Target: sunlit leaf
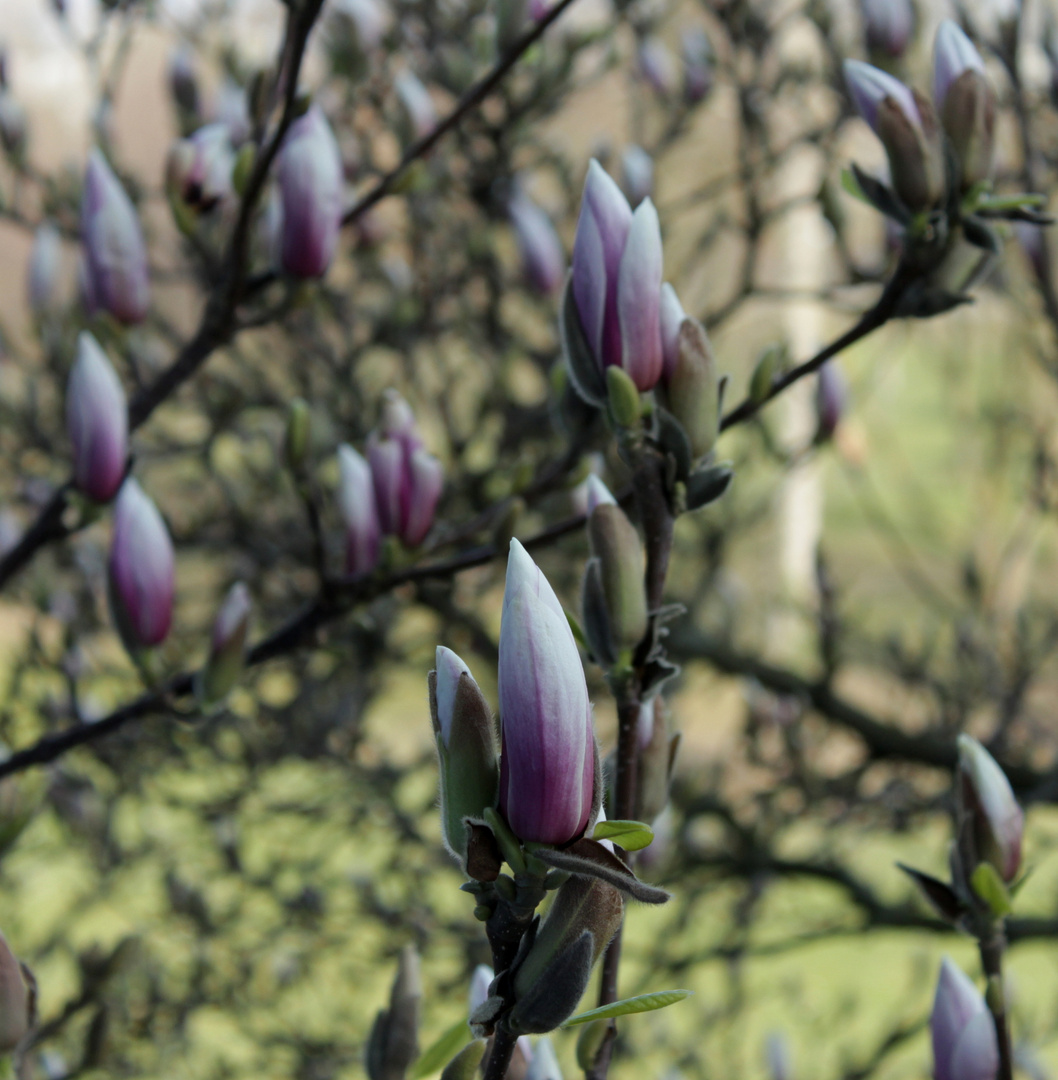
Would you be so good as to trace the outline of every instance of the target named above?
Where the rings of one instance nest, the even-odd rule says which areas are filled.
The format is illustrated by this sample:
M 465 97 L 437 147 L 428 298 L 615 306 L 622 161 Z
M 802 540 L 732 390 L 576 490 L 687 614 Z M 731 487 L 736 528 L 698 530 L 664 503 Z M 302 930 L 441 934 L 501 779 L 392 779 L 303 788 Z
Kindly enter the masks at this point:
M 461 1019 L 444 1032 L 437 1040 L 426 1049 L 412 1067 L 408 1075 L 410 1080 L 419 1080 L 442 1069 L 464 1046 L 471 1041 L 472 1035 L 469 1025 L 465 1019 Z
M 653 830 L 645 823 L 628 820 L 608 820 L 597 823 L 593 831 L 592 840 L 611 840 L 616 842 L 627 851 L 635 851 L 647 847 L 652 841 L 654 837 Z
M 569 1027 L 601 1019 L 609 1019 L 627 1015 L 652 1011 L 667 1007 L 692 995 L 693 991 L 682 989 L 677 989 L 646 994 L 626 999 L 573 1016 L 565 1022 L 564 1027 Z

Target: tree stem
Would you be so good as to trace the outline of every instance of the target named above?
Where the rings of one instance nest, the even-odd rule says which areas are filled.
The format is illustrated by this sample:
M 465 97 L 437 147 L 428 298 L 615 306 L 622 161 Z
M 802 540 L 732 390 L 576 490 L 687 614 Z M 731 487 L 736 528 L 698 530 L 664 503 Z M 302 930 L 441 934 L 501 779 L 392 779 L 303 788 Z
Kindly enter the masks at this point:
M 1001 927 L 995 926 L 990 934 L 979 937 L 979 948 L 983 969 L 988 982 L 986 998 L 995 1025 L 999 1055 L 999 1067 L 996 1080 L 1013 1080 L 1013 1056 L 1006 1007 L 1002 971 L 1002 959 L 1006 946 L 1006 940 Z

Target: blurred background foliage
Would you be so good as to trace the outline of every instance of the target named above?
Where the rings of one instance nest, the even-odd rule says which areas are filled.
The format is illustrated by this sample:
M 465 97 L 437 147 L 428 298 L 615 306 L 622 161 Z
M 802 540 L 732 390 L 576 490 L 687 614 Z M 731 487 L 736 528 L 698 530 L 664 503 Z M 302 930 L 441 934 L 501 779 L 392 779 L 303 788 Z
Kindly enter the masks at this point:
M 675 893 L 669 907 L 630 911 L 622 993 L 685 985 L 697 995 L 669 1011 L 624 1023 L 614 1077 L 922 1077 L 929 1071 L 924 1024 L 942 951 L 976 973 L 972 946 L 932 919 L 894 862 L 944 874 L 955 732 L 987 738 L 1029 805 L 1026 860 L 1033 870 L 1010 926 L 1014 1023 L 1024 1075 L 1044 1078 L 1056 1067 L 1056 699 L 1058 599 L 1056 328 L 1039 293 L 1053 281 L 1011 233 L 975 304 L 934 320 L 891 323 L 839 358 L 849 399 L 833 437 L 817 441 L 813 378 L 720 441 L 737 478 L 722 502 L 680 521 L 668 594 L 689 608 L 669 639 L 684 671 L 667 699 L 682 740 L 672 802 L 641 872 Z M 242 578 L 253 592 L 255 641 L 316 601 L 340 562 L 335 446 L 364 441 L 388 386 L 406 396 L 447 473 L 440 520 L 421 560 L 448 558 L 510 532 L 526 538 L 577 513 L 576 485 L 595 467 L 617 491 L 626 480 L 602 430 L 558 424 L 550 380 L 558 350 L 555 298 L 528 287 L 506 205 L 517 184 L 548 212 L 569 252 L 583 175 L 593 153 L 619 177 L 629 146 L 647 151 L 666 242 L 666 277 L 710 330 L 733 403 L 741 400 L 761 350 L 778 341 L 803 360 L 870 305 L 893 257 L 881 220 L 839 190 L 846 163 L 880 168 L 882 151 L 849 108 L 839 83 L 839 58 L 866 55 L 860 4 L 841 0 L 578 0 L 489 97 L 398 181 L 398 190 L 346 228 L 334 267 L 319 287 L 266 282 L 243 330 L 135 434 L 136 473 L 167 519 L 177 550 L 177 616 L 163 662 L 174 673 L 202 662 L 214 612 L 229 583 Z M 41 1025 L 23 1065 L 27 1077 L 354 1077 L 401 947 L 412 941 L 424 956 L 424 1046 L 465 1012 L 469 974 L 489 953 L 441 844 L 425 681 L 438 642 L 459 651 L 493 702 L 502 559 L 467 570 L 408 580 L 365 602 L 337 603 L 318 632 L 250 671 L 223 711 L 203 717 L 186 698 L 50 763 L 0 781 L 0 825 L 29 822 L 0 859 L 0 927 L 40 982 Z M 163 193 L 164 155 L 184 124 L 166 91 L 173 49 L 192 49 L 203 121 L 276 57 L 284 6 L 271 0 L 27 3 L 0 8 L 9 96 L 26 111 L 27 146 L 0 162 L 0 462 L 0 545 L 9 549 L 68 473 L 61 398 L 77 329 L 91 324 L 130 388 L 150 382 L 194 331 L 228 224 L 222 212 L 181 237 Z M 330 118 L 345 158 L 349 206 L 395 163 L 411 135 L 394 80 L 414 71 L 441 117 L 496 61 L 494 4 L 473 0 L 393 0 L 383 5 L 329 3 L 310 43 L 305 80 Z M 138 677 L 109 625 L 103 576 L 110 515 L 47 547 L 7 583 L 0 605 L 0 739 L 12 752 L 75 724 L 91 725 L 140 693 Z M 82 313 L 74 289 L 80 173 L 91 142 L 106 144 L 147 228 L 155 300 L 149 320 L 130 331 Z M 1048 194 L 1057 150 L 1046 46 L 1057 11 L 1025 0 L 1016 91 L 997 56 L 987 62 L 1001 102 L 999 186 L 1022 190 L 1027 169 L 1018 125 L 1028 126 Z M 996 9 L 918 0 L 916 35 L 886 66 L 925 87 L 934 25 L 960 15 L 985 48 L 1000 39 Z M 313 493 L 323 514 L 324 566 L 279 449 L 292 397 L 311 403 Z M 32 229 L 47 216 L 63 230 L 62 301 L 34 316 L 23 298 Z M 576 610 L 587 543 L 577 528 L 534 552 L 570 609 Z M 691 92 L 681 50 L 692 33 L 708 34 L 708 93 Z M 588 671 L 604 753 L 613 745 L 613 708 L 598 672 Z M 365 8 L 382 20 L 377 43 L 354 38 Z M 573 1073 L 573 1036 L 558 1035 L 560 1060 Z

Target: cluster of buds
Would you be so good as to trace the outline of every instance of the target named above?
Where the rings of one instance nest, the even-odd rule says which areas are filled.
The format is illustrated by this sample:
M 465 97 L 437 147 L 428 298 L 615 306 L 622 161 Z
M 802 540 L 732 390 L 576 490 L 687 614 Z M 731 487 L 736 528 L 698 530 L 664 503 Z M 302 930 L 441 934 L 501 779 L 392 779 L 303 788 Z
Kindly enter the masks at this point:
M 134 206 L 100 150 L 94 147 L 90 153 L 85 176 L 81 208 L 81 229 L 83 249 L 82 284 L 85 305 L 90 314 L 101 308 L 123 324 L 139 323 L 146 315 L 149 305 L 149 280 L 146 248 Z
M 111 606 L 116 625 L 128 651 L 135 656 L 161 643 L 168 634 L 172 620 L 174 589 L 174 553 L 169 533 L 154 503 L 133 477 L 124 481 L 116 502 L 113 534 L 108 567 Z
M 934 54 L 934 102 L 880 69 L 856 60 L 845 61 L 845 80 L 856 109 L 882 141 L 888 157 L 893 186 L 900 205 L 909 215 L 931 210 L 944 203 L 949 187 L 963 193 L 991 175 L 995 116 L 995 93 L 986 75 L 982 59 L 965 33 L 953 21 L 945 20 L 937 32 Z M 950 146 L 957 175 L 947 176 L 945 139 Z
M 492 979 L 470 1017 L 473 1031 L 482 1039 L 500 1027 L 516 1036 L 550 1031 L 564 1022 L 576 1007 L 587 986 L 594 964 L 621 923 L 625 892 L 649 902 L 663 902 L 667 894 L 640 883 L 611 848 L 589 836 L 601 816 L 601 774 L 584 671 L 568 619 L 549 582 L 517 540 L 512 540 L 501 617 L 498 678 L 500 722 L 497 732 L 488 704 L 464 662 L 449 649 L 437 649 L 437 668 L 429 677 L 432 722 L 441 764 L 442 817 L 446 844 L 469 877 L 479 904 L 475 913 L 488 924 L 493 944 L 514 926 L 519 928 L 505 955 L 507 966 Z M 535 922 L 533 912 L 548 891 L 558 889 L 545 922 Z M 500 873 L 504 860 L 511 866 L 513 877 Z
M 280 152 L 277 170 L 282 210 L 280 261 L 283 270 L 292 277 L 306 279 L 323 277 L 335 254 L 342 221 L 344 194 L 344 174 L 340 150 L 324 114 L 318 106 L 314 106 L 291 125 Z
M 595 408 L 606 408 L 615 426 L 639 437 L 644 413 L 651 417 L 649 436 L 661 452 L 671 458 L 670 502 L 676 511 L 697 509 L 721 496 L 731 478 L 730 469 L 712 464 L 711 458 L 719 427 L 724 381 L 718 377 L 715 360 L 704 327 L 686 314 L 672 286 L 662 282 L 662 244 L 657 213 L 649 198 L 640 203 L 635 212 L 610 176 L 593 160 L 589 166 L 574 245 L 572 271 L 562 304 L 561 325 L 563 348 L 570 381 L 582 401 Z M 656 391 L 657 402 L 645 409 L 640 394 Z
M 106 354 L 92 335 L 85 331 L 79 335 L 75 360 L 69 375 L 66 399 L 66 423 L 73 454 L 74 481 L 79 491 L 99 504 L 109 502 L 120 488 L 126 472 L 128 452 L 128 418 L 126 394 Z
M 934 1061 L 934 1080 L 996 1080 L 999 1064 L 997 1036 L 992 1015 L 973 981 L 946 956 L 942 962 L 930 1020 L 930 1027 Z
M 34 980 L 28 968 L 17 960 L 4 937 L 0 933 L 0 1057 L 11 1053 L 17 1049 L 36 1022 L 36 989 Z
M 1024 817 L 1004 772 L 984 747 L 970 736 L 963 734 L 958 739 L 959 760 L 956 778 L 956 840 L 951 853 L 952 883 L 947 884 L 920 871 L 902 867 L 912 878 L 938 912 L 951 923 L 965 927 L 981 938 L 989 936 L 993 928 L 1011 909 L 1011 889 L 1020 870 Z
M 440 461 L 426 450 L 412 410 L 400 395 L 391 389 L 384 394 L 380 423 L 367 439 L 367 460 L 349 445 L 339 448 L 340 481 L 339 505 L 346 536 L 346 573 L 355 577 L 366 575 L 377 567 L 383 536 L 394 536 L 408 548 L 415 548 L 423 543 L 432 526 L 443 485 L 443 471 Z

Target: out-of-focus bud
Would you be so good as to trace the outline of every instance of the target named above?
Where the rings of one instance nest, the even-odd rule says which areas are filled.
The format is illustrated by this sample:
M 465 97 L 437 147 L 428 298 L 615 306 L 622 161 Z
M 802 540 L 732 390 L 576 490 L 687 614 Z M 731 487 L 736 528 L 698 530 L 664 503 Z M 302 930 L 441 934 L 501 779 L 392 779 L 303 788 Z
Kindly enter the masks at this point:
M 107 356 L 90 333 L 82 332 L 78 339 L 76 358 L 68 378 L 66 401 L 66 423 L 73 453 L 74 479 L 79 490 L 97 503 L 109 502 L 121 486 L 128 456 L 128 416 L 125 392 Z
M 414 548 L 424 541 L 432 526 L 443 485 L 443 470 L 440 462 L 423 447 L 410 408 L 401 396 L 391 389 L 385 395 L 380 426 L 369 437 L 367 446 L 379 520 L 383 534 L 398 536 L 407 547 Z
M 479 1073 L 488 1044 L 485 1039 L 475 1039 L 461 1050 L 445 1067 L 441 1074 L 441 1080 L 475 1080 Z M 512 1074 L 513 1068 L 508 1068 L 508 1075 Z
M 634 428 L 639 425 L 641 414 L 641 403 L 637 386 L 630 376 L 620 367 L 614 366 L 606 369 L 607 400 L 614 423 L 620 428 Z
M 4 936 L 0 933 L 0 1056 L 13 1052 L 30 1030 L 33 1010 L 33 994 L 22 967 L 12 952 Z
M 648 152 L 638 145 L 629 145 L 621 155 L 622 185 L 631 205 L 635 206 L 652 196 L 654 187 L 654 163 Z
M 494 808 L 497 802 L 498 766 L 494 724 L 489 706 L 466 665 L 452 650 L 438 646 L 436 654 L 436 669 L 429 677 L 431 715 L 440 759 L 442 818 L 443 831 L 446 847 L 462 866 L 466 869 L 469 834 L 465 818 L 480 819 L 487 808 Z
M 542 1033 L 554 1030 L 573 1013 L 587 987 L 592 968 L 620 925 L 624 907 L 621 893 L 613 886 L 594 878 L 573 877 L 560 887 L 547 917 L 514 977 L 516 1003 L 508 1018 L 511 1030 L 520 1033 Z
M 1023 253 L 1030 264 L 1035 274 L 1039 277 L 1045 273 L 1045 261 L 1047 253 L 1045 247 L 1046 241 L 1044 233 L 1040 226 L 1026 222 L 1015 222 L 1013 226 L 1014 235 Z
M 886 150 L 895 191 L 909 209 L 916 212 L 932 208 L 943 196 L 945 188 L 945 164 L 940 129 L 932 105 L 923 97 L 880 69 L 857 60 L 846 60 L 844 64 L 845 81 L 856 109 L 878 136 Z
M 231 143 L 234 147 L 238 147 L 249 138 L 251 131 L 251 121 L 245 89 L 228 76 L 223 81 L 217 91 L 213 102 L 212 115 L 213 120 L 226 126 L 228 130 Z
M 407 141 L 423 138 L 433 130 L 437 123 L 437 114 L 432 98 L 427 89 L 414 73 L 405 68 L 394 80 L 394 86 L 402 109 L 407 136 Z
M 930 1023 L 934 1061 L 934 1080 L 995 1080 L 999 1063 L 997 1042 L 994 1022 L 985 1002 L 972 981 L 948 956 L 942 962 Z
M 213 626 L 210 654 L 197 687 L 199 698 L 203 703 L 211 704 L 224 699 L 236 685 L 245 667 L 245 650 L 252 604 L 249 592 L 244 583 L 236 582 L 229 591 L 219 611 Z
M 99 149 L 94 147 L 90 152 L 84 183 L 81 207 L 81 227 L 86 283 L 93 305 L 104 309 L 121 322 L 129 324 L 141 321 L 147 313 L 149 302 L 149 285 L 147 255 L 138 217 L 131 201 Z
M 532 289 L 544 295 L 554 294 L 561 285 L 566 271 L 566 261 L 561 242 L 549 217 L 539 206 L 519 190 L 511 199 L 508 205 L 508 215 L 518 241 L 525 279 Z
M 546 1035 L 537 1040 L 526 1075 L 526 1080 L 564 1080 L 559 1062 L 551 1040 Z
M 637 796 L 634 814 L 636 820 L 651 822 L 661 814 L 668 805 L 670 781 L 680 735 L 671 733 L 669 715 L 663 700 L 659 695 L 641 706 L 637 732 L 638 767 Z
M 315 106 L 291 125 L 281 150 L 277 173 L 282 200 L 282 229 L 281 258 L 283 269 L 294 277 L 303 278 L 321 277 L 326 273 L 335 251 L 341 226 L 344 183 L 340 151 L 322 110 Z
M 335 0 L 327 5 L 327 20 L 326 24 L 327 42 L 336 69 L 353 77 L 360 77 L 364 72 L 371 53 L 378 49 L 389 26 L 389 14 L 381 0 Z
M 628 661 L 632 649 L 642 640 L 647 628 L 647 604 L 645 590 L 643 548 L 635 528 L 599 479 L 593 475 L 588 478 L 590 512 L 587 524 L 591 553 L 583 584 L 583 608 L 585 628 L 594 654 L 603 666 L 610 666 L 622 659 Z
M 660 377 L 663 362 L 660 321 L 662 264 L 662 245 L 657 213 L 650 198 L 643 201 L 633 214 L 627 200 L 611 178 L 593 158 L 586 179 L 574 245 L 571 290 L 581 335 L 590 355 L 582 358 L 566 327 L 566 355 L 574 385 L 584 399 L 599 406 L 604 396 L 606 368 L 614 366 L 624 369 L 641 392 L 652 389 Z
M 354 577 L 360 577 L 371 573 L 377 565 L 381 548 L 382 533 L 377 512 L 371 468 L 363 457 L 351 446 L 343 443 L 338 450 L 340 471 L 339 506 L 345 531 L 346 573 Z
M 402 948 L 396 977 L 392 987 L 389 1008 L 378 1013 L 369 1037 L 365 1065 L 370 1080 L 403 1080 L 408 1069 L 419 1055 L 418 1032 L 421 1008 L 422 990 L 419 957 L 413 945 Z
M 124 482 L 116 504 L 113 535 L 109 561 L 109 579 L 111 603 L 116 623 L 127 648 L 133 652 L 160 644 L 168 634 L 172 619 L 174 588 L 174 554 L 169 533 L 154 503 L 144 492 L 136 480 L 130 477 Z
M 680 71 L 675 57 L 661 39 L 653 35 L 648 35 L 641 40 L 637 55 L 637 64 L 639 74 L 657 94 L 663 97 L 674 97 L 680 88 Z
M 521 840 L 552 844 L 563 844 L 584 832 L 592 809 L 596 751 L 587 688 L 578 650 L 564 611 L 549 583 L 519 542 L 511 540 L 500 632 L 498 673 L 502 745 L 500 807 L 510 827 Z
M 472 1015 L 486 1000 L 489 995 L 489 989 L 495 976 L 494 970 L 490 966 L 483 964 L 479 964 L 472 974 L 468 996 L 468 1015 Z
M 867 48 L 870 52 L 880 54 L 891 59 L 900 58 L 907 48 L 914 30 L 915 15 L 911 0 L 860 0 Z
M 971 41 L 953 20 L 944 20 L 937 31 L 934 55 L 934 100 L 944 128 L 951 142 L 959 166 L 962 189 L 966 189 L 991 176 L 993 161 L 996 97 L 981 57 Z
M 166 184 L 171 198 L 179 198 L 185 205 L 202 212 L 207 212 L 219 204 L 231 198 L 234 192 L 232 179 L 235 157 L 227 126 L 219 123 L 214 123 L 198 129 L 189 138 L 176 141 L 170 149 L 166 166 Z
M 970 878 L 980 862 L 989 862 L 1007 884 L 1016 877 L 1020 864 L 1024 818 L 1006 776 L 994 759 L 976 739 L 964 734 L 958 737 L 959 763 L 959 782 L 958 789 L 960 817 L 966 824 L 966 838 L 960 837 L 960 852 L 963 856 L 965 874 Z
M 310 448 L 311 426 L 311 411 L 307 402 L 299 397 L 292 400 L 289 407 L 284 442 L 284 454 L 287 467 L 296 474 L 300 472 L 304 465 Z
M 0 90 L 0 144 L 9 156 L 19 159 L 25 152 L 28 128 L 25 110 L 9 91 L 5 88 Z
M 846 407 L 847 393 L 843 377 L 836 361 L 828 361 L 820 368 L 817 379 L 815 397 L 817 421 L 817 431 L 816 440 L 822 442 L 832 438 L 840 422 Z
M 61 244 L 58 230 L 49 222 L 43 222 L 36 231 L 29 259 L 27 275 L 27 297 L 31 309 L 38 317 L 56 306 L 58 278 L 61 258 Z
M 697 320 L 685 318 L 680 325 L 676 346 L 676 360 L 670 376 L 666 382 L 666 393 L 669 410 L 679 423 L 687 436 L 693 457 L 702 457 L 713 449 L 718 434 L 720 400 L 717 367 L 710 342 L 703 326 Z
M 188 44 L 182 43 L 173 49 L 169 57 L 168 76 L 169 90 L 175 104 L 182 114 L 189 120 L 197 117 L 199 108 L 199 94 L 194 51 Z
M 681 54 L 684 68 L 683 79 L 683 99 L 689 104 L 694 104 L 704 99 L 710 93 L 715 81 L 713 48 L 707 34 L 701 27 L 692 27 L 685 30 L 681 36 Z

